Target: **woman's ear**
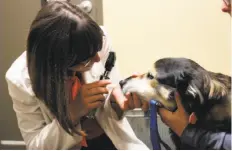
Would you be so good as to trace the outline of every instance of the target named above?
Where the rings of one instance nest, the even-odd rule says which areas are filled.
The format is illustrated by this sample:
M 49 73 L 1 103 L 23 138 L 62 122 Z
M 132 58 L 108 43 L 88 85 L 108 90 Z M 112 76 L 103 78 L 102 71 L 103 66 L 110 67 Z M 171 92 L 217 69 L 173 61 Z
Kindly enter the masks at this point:
M 74 71 L 70 68 L 68 68 L 67 75 L 71 77 L 75 76 L 76 75 L 76 71 Z

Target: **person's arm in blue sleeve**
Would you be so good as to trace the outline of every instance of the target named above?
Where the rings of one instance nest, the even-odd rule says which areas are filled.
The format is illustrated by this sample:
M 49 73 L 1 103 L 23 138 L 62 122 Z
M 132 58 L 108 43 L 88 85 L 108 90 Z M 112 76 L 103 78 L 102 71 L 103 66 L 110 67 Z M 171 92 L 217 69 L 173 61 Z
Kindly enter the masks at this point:
M 183 131 L 181 137 L 180 137 L 182 142 L 193 147 L 204 150 L 209 149 L 218 150 L 223 149 L 227 150 L 231 150 L 231 135 L 230 133 L 220 132 L 213 132 L 202 129 L 196 128 L 195 125 L 191 124 L 188 124 L 186 128 Z

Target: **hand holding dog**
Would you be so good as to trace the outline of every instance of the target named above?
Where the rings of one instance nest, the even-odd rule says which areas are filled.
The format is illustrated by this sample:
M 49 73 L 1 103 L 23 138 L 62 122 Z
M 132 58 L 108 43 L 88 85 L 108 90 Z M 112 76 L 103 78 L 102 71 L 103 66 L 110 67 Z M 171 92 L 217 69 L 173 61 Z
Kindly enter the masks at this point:
M 184 131 L 185 127 L 188 125 L 189 121 L 189 117 L 190 117 L 186 112 L 181 102 L 179 95 L 176 92 L 175 97 L 178 109 L 174 112 L 171 112 L 163 108 L 159 108 L 158 111 L 159 115 L 161 116 L 161 120 L 169 127 L 179 136 L 181 136 L 183 131 Z

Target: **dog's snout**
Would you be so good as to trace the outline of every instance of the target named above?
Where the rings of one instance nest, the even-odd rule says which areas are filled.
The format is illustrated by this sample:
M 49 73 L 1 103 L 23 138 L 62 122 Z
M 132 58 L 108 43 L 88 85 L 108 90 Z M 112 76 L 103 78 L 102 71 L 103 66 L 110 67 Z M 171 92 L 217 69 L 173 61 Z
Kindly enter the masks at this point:
M 120 87 L 123 88 L 123 87 L 126 83 L 127 82 L 125 78 L 123 81 L 122 79 L 119 83 Z
M 121 88 L 123 88 L 123 87 L 129 80 L 133 78 L 133 76 L 131 76 L 125 79 L 120 81 L 119 83 Z
M 152 80 L 153 78 L 154 80 L 154 77 L 151 72 L 148 72 L 146 76 L 147 76 L 147 78 Z

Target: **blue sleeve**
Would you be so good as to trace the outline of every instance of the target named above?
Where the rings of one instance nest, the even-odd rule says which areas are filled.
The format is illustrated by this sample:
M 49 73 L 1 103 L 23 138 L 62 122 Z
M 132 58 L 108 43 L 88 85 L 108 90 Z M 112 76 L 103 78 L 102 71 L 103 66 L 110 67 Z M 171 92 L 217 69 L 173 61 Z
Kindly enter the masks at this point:
M 220 132 L 212 132 L 197 128 L 193 125 L 189 124 L 185 129 L 182 134 L 181 139 L 182 143 L 186 144 L 198 149 L 204 150 L 208 149 L 215 150 L 225 149 L 226 150 L 231 150 L 231 135 L 230 133 Z

